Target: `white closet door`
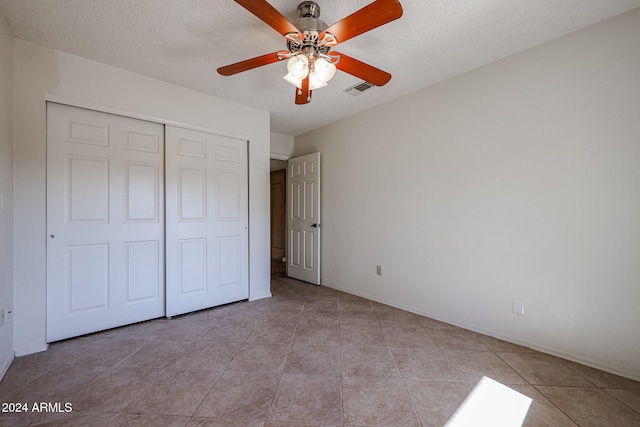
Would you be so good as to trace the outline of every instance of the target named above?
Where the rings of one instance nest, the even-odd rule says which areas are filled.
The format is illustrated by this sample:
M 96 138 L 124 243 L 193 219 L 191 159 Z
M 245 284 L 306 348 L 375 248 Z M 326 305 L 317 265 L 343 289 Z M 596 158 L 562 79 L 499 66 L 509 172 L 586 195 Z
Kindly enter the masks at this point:
M 164 138 L 162 125 L 58 104 L 47 104 L 47 336 L 49 342 L 158 317 L 164 316 L 164 195 L 162 181 L 163 176 Z
M 172 316 L 248 298 L 248 182 L 247 141 L 181 128 L 166 126 L 166 218 L 166 279 L 167 316 Z

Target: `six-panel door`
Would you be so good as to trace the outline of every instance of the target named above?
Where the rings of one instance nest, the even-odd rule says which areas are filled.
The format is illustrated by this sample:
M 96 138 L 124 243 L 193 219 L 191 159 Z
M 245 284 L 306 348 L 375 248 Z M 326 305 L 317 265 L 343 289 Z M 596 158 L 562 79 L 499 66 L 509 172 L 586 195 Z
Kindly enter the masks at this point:
M 162 316 L 165 308 L 164 281 L 164 142 L 163 125 L 56 104 L 47 105 L 47 338 L 49 342 Z
M 288 230 L 289 240 L 287 262 L 287 276 L 319 285 L 320 279 L 320 153 L 313 153 L 308 155 L 290 159 L 288 163 L 287 181 L 288 185 Z
M 247 141 L 193 130 L 166 126 L 167 149 L 166 172 L 167 210 L 166 244 L 167 264 L 167 317 L 248 298 L 248 206 Z

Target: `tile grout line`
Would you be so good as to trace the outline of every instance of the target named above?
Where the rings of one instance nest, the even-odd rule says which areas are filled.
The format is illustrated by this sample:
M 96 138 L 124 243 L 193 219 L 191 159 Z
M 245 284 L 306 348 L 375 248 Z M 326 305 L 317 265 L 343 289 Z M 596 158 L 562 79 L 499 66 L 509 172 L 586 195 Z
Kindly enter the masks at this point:
M 231 358 L 225 365 L 221 373 L 213 383 L 208 391 L 189 417 L 189 419 L 185 425 L 186 426 L 195 415 L 211 392 L 215 386 L 220 380 L 224 375 L 227 366 L 233 359 L 239 350 L 242 346 L 242 343 L 234 352 L 234 354 Z M 233 309 L 229 311 L 226 315 L 217 320 L 207 331 L 200 336 L 200 340 L 205 336 L 219 323 L 237 309 L 238 305 L 236 305 Z M 194 313 L 188 313 L 187 317 L 193 314 Z M 172 363 L 176 364 L 174 363 L 180 358 L 178 358 Z
M 607 390 L 621 390 L 634 391 L 638 391 L 639 396 L 640 394 L 640 390 L 632 389 L 609 388 L 602 388 L 600 389 L 606 393 L 606 394 L 622 404 L 626 406 L 636 413 L 640 416 L 640 409 L 638 410 L 635 409 L 625 402 L 621 400 L 616 396 L 609 393 Z
M 553 401 L 542 392 L 539 388 L 540 387 L 545 387 L 543 386 L 539 386 L 532 384 L 532 387 L 541 395 L 554 407 L 564 415 L 575 424 L 580 427 L 580 425 L 577 420 L 576 420 L 563 410 Z
M 496 355 L 515 371 L 524 379 L 528 382 L 531 387 L 532 387 L 548 402 L 561 413 L 564 415 L 575 424 L 579 426 L 578 422 L 571 417 L 554 402 L 545 395 L 538 387 L 540 385 L 537 385 L 532 382 L 513 367 L 508 361 L 503 358 L 496 351 L 495 353 Z M 520 353 L 506 352 L 501 352 L 499 353 L 516 354 Z M 530 396 L 526 396 L 532 399 L 532 403 L 536 402 Z
M 278 375 L 278 381 L 266 414 L 265 417 L 264 424 L 268 423 L 272 412 L 276 397 L 280 388 L 280 384 L 285 372 L 286 366 L 295 338 L 300 322 L 300 318 L 296 325 L 293 336 L 290 342 L 285 358 L 281 372 Z M 303 305 L 303 311 L 306 304 L 306 299 Z

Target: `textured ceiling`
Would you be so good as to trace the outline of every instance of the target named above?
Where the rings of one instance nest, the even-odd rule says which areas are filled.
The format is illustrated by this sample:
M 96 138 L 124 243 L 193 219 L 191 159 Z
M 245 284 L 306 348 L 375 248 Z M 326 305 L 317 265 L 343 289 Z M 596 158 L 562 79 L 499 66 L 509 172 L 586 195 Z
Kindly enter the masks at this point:
M 0 5 L 15 37 L 125 69 L 270 112 L 272 132 L 294 136 L 446 79 L 639 6 L 640 0 L 401 0 L 405 14 L 399 19 L 341 44 L 337 50 L 389 72 L 393 75 L 391 82 L 382 88 L 375 87 L 354 98 L 342 91 L 359 82 L 355 77 L 339 72 L 327 87 L 315 91 L 311 104 L 300 106 L 294 104 L 295 89 L 282 79 L 286 69 L 286 63 L 275 63 L 227 78 L 215 73 L 218 67 L 285 48 L 284 38 L 235 2 L 226 0 L 0 0 Z M 370 0 L 316 0 L 321 8 L 321 19 L 330 25 L 370 3 Z M 291 20 L 295 20 L 298 0 L 270 0 L 272 5 Z

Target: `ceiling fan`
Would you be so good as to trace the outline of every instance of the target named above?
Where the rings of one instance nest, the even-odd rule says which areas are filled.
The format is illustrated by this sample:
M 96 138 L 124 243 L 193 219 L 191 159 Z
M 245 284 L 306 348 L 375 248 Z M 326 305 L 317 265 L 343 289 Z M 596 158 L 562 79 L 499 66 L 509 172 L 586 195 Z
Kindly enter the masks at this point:
M 265 0 L 234 0 L 239 4 L 284 36 L 287 43 L 287 49 L 263 55 L 219 68 L 218 73 L 224 76 L 228 76 L 287 59 L 288 74 L 283 78 L 296 87 L 295 104 L 306 104 L 311 101 L 312 91 L 326 85 L 339 69 L 379 87 L 389 82 L 391 74 L 341 53 L 329 51 L 336 45 L 401 17 L 403 10 L 398 0 L 377 0 L 329 27 L 319 19 L 320 7 L 314 1 L 303 1 L 297 8 L 299 19 L 292 23 Z

